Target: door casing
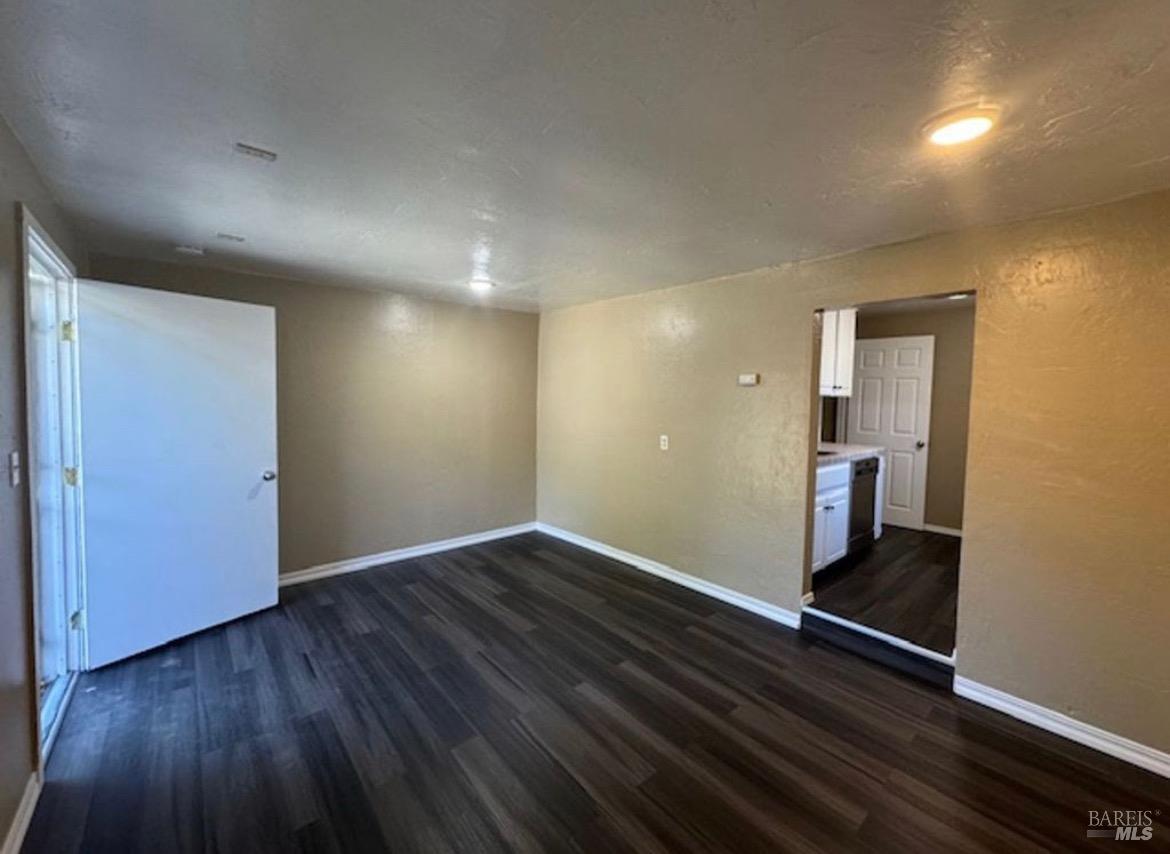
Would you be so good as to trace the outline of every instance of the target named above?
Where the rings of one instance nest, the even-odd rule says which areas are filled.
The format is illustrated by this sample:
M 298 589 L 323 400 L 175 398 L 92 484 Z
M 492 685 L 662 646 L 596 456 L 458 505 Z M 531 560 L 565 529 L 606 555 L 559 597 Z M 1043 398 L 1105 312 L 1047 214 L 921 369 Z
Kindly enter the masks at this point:
M 80 359 L 77 344 L 77 280 L 75 267 L 25 205 L 20 206 L 23 272 L 27 435 L 26 472 L 32 545 L 32 607 L 33 684 L 38 700 L 34 726 L 38 748 L 38 774 L 44 767 L 68 705 L 78 672 L 87 666 L 87 642 L 84 617 L 85 565 L 82 491 L 75 477 L 68 483 L 65 470 L 81 471 L 81 420 L 79 390 Z M 46 537 L 57 538 L 61 549 L 62 587 L 66 622 L 64 636 L 66 673 L 48 697 L 41 697 L 40 679 L 43 668 L 43 578 L 42 546 Z M 45 477 L 62 477 L 59 516 L 47 519 L 40 511 L 39 502 Z M 34 329 L 34 300 L 49 297 L 56 303 L 52 328 Z M 45 376 L 39 348 L 49 344 L 58 347 L 55 376 Z M 53 277 L 54 294 L 43 293 L 44 283 L 33 280 L 33 263 L 39 264 Z M 48 413 L 38 404 L 49 383 L 57 384 L 54 410 Z M 52 457 L 51 471 L 47 473 L 45 448 L 51 429 L 56 430 L 59 445 Z M 56 424 L 42 423 L 45 418 L 56 418 Z

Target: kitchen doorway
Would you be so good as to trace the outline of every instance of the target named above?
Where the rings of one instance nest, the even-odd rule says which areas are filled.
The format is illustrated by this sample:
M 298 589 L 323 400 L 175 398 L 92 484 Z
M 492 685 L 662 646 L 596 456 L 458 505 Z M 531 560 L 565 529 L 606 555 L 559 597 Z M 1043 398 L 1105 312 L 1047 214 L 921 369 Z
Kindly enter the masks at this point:
M 816 421 L 815 485 L 810 516 L 811 561 L 802 625 L 808 633 L 938 682 L 949 682 L 953 674 L 975 308 L 975 294 L 960 293 L 863 305 L 819 313 L 818 325 L 832 329 L 821 337 L 821 370 Z M 826 379 L 826 366 L 833 366 L 833 377 Z

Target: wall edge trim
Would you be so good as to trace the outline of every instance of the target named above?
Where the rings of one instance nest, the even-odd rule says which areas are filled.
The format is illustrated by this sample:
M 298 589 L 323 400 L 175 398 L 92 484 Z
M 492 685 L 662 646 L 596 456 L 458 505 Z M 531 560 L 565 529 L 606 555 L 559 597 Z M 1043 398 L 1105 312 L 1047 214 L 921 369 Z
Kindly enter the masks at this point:
M 18 854 L 22 846 L 42 790 L 42 780 L 39 774 L 35 773 L 30 775 L 6 836 L 3 845 L 0 849 L 0 854 Z
M 279 586 L 284 587 L 363 570 L 401 561 L 531 532 L 537 529 L 534 521 L 511 526 L 487 530 L 457 537 L 342 560 L 279 574 Z
M 967 678 L 956 675 L 953 688 L 956 695 L 985 706 L 1037 727 L 1164 777 L 1170 778 L 1170 754 L 1071 717 Z
M 756 598 L 688 574 L 656 561 L 545 523 L 537 522 L 535 527 L 537 531 L 621 562 L 635 568 L 753 613 L 792 629 L 800 629 L 800 614 Z
M 919 645 L 891 634 L 878 630 L 857 622 L 811 606 L 804 607 L 809 613 L 826 621 L 843 627 L 858 634 L 875 639 L 895 648 L 911 653 L 943 665 L 954 667 L 956 660 L 955 654 L 947 655 Z

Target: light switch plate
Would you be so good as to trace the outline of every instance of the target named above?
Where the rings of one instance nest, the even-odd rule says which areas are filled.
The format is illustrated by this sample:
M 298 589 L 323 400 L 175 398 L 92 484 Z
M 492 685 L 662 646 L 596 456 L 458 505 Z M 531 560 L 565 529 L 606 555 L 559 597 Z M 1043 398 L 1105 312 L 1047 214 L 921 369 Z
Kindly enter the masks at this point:
M 21 457 L 19 451 L 12 451 L 9 455 L 9 474 L 10 486 L 14 488 L 20 486 L 22 479 L 22 474 Z
M 663 434 L 659 436 L 659 446 L 660 450 L 665 451 L 669 450 L 669 435 Z
M 737 385 L 742 386 L 755 386 L 759 384 L 760 380 L 760 374 L 756 373 L 744 373 L 737 376 Z

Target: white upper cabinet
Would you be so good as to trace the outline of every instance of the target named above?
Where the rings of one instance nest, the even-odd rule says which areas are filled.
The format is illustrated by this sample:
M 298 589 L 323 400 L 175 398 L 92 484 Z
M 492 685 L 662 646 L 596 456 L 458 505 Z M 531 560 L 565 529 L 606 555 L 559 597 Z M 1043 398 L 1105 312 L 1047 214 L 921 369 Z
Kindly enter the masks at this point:
M 825 310 L 823 314 L 822 327 L 819 391 L 821 396 L 835 396 L 834 385 L 836 383 L 838 311 Z
M 823 311 L 821 358 L 819 392 L 821 396 L 838 397 L 849 397 L 852 393 L 856 331 L 856 308 Z

